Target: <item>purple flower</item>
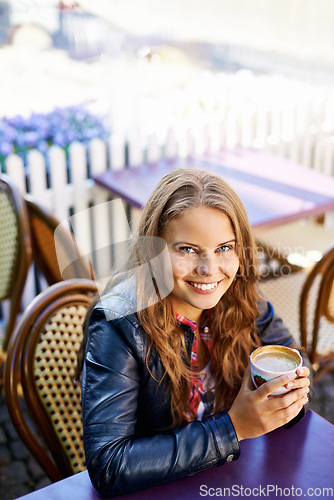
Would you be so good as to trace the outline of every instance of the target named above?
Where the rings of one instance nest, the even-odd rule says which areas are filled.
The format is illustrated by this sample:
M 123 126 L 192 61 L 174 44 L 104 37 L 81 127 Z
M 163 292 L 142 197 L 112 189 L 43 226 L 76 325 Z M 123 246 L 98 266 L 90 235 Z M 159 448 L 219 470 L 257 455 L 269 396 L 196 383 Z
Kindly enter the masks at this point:
M 25 137 L 25 141 L 27 145 L 29 148 L 33 148 L 35 147 L 39 137 L 38 132 L 34 131 L 30 131 L 26 133 L 24 137 Z
M 63 133 L 59 132 L 57 132 L 53 139 L 53 143 L 61 147 L 65 147 L 67 144 L 66 136 Z
M 47 153 L 49 148 L 49 144 L 45 141 L 41 140 L 43 141 L 39 141 L 36 146 L 36 149 L 42 153 L 45 154 Z
M 0 145 L 0 154 L 4 156 L 6 156 L 14 152 L 14 150 L 13 145 L 7 142 L 1 142 Z
M 5 119 L 5 122 L 12 126 L 16 128 L 23 128 L 25 124 L 25 120 L 22 116 L 18 115 L 11 118 Z
M 66 108 L 58 108 L 46 114 L 34 113 L 30 117 L 25 117 L 18 115 L 0 120 L 0 155 L 5 156 L 13 152 L 25 158 L 28 151 L 34 147 L 46 155 L 49 147 L 53 144 L 66 148 L 74 141 L 79 141 L 86 145 L 89 140 L 96 137 L 103 139 L 107 139 L 109 135 L 109 129 L 104 117 L 96 116 L 83 106 L 73 106 Z
M 15 143 L 18 149 L 20 150 L 26 148 L 26 139 L 24 134 L 19 132 L 18 131 L 17 136 Z

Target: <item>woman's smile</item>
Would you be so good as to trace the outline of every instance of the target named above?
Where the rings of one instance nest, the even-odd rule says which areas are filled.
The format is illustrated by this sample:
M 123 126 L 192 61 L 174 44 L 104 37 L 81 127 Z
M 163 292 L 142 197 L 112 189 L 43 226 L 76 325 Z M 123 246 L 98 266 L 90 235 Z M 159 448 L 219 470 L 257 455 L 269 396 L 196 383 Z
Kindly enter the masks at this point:
M 189 285 L 195 289 L 194 291 L 201 294 L 207 294 L 215 292 L 217 289 L 222 280 L 217 281 L 208 283 L 204 282 L 198 282 L 186 281 Z

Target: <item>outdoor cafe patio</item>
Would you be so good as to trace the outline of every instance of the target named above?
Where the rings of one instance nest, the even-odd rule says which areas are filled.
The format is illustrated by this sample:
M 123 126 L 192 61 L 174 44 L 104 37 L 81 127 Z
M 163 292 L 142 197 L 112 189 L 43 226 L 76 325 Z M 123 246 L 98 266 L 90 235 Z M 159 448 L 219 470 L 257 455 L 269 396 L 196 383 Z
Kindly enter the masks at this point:
M 137 50 L 135 59 L 128 54 L 114 61 L 99 59 L 97 63 L 73 62 L 61 53 L 44 52 L 39 60 L 39 79 L 42 66 L 48 75 L 47 85 L 39 90 L 40 103 L 31 80 L 26 56 L 30 49 L 11 46 L 0 47 L 8 71 L 13 60 L 13 82 L 17 99 L 12 102 L 13 116 L 9 116 L 9 102 L 5 102 L 6 116 L 0 115 L 0 332 L 1 336 L 0 405 L 0 496 L 5 500 L 17 498 L 66 500 L 72 495 L 89 500 L 99 499 L 87 476 L 82 440 L 80 385 L 73 382 L 84 318 L 94 293 L 102 290 L 115 265 L 123 256 L 124 243 L 135 234 L 142 207 L 162 176 L 178 167 L 206 169 L 223 177 L 239 195 L 246 208 L 257 246 L 261 293 L 270 300 L 299 345 L 307 350 L 314 369 L 314 392 L 307 416 L 292 429 L 279 429 L 266 436 L 241 442 L 242 455 L 237 464 L 226 464 L 226 477 L 216 467 L 185 480 L 140 492 L 128 498 L 192 498 L 220 495 L 220 489 L 243 485 L 247 492 L 255 491 L 259 484 L 274 485 L 283 491 L 293 486 L 299 493 L 320 496 L 334 487 L 331 468 L 334 457 L 334 112 L 332 84 L 248 69 L 211 71 L 197 63 L 182 70 L 184 80 L 180 86 L 180 60 L 169 68 L 160 63 L 168 49 Z M 58 83 L 57 104 L 46 107 L 46 87 L 56 81 L 56 61 L 63 61 L 63 76 Z M 31 91 L 31 99 L 22 100 L 22 73 L 28 74 L 26 83 Z M 85 83 L 76 95 L 78 75 Z M 114 92 L 106 107 L 108 84 Z M 163 94 L 151 91 L 157 81 Z M 133 63 L 136 67 L 136 85 L 130 68 Z M 296 457 L 294 442 L 302 443 Z M 24 105 L 36 105 L 32 113 Z M 60 94 L 67 97 L 59 107 Z M 247 52 L 250 62 L 256 53 Z M 96 100 L 96 88 L 103 89 Z M 275 448 L 279 460 L 269 451 Z M 170 73 L 173 83 L 166 84 Z

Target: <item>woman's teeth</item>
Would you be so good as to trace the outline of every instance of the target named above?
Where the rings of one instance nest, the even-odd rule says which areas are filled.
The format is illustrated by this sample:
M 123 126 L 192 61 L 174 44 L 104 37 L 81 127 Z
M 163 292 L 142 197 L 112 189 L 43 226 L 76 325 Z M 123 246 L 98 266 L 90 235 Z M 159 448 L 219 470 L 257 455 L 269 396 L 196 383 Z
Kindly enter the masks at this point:
M 210 283 L 206 284 L 202 283 L 189 282 L 190 284 L 196 288 L 203 290 L 210 290 L 218 286 L 218 282 Z

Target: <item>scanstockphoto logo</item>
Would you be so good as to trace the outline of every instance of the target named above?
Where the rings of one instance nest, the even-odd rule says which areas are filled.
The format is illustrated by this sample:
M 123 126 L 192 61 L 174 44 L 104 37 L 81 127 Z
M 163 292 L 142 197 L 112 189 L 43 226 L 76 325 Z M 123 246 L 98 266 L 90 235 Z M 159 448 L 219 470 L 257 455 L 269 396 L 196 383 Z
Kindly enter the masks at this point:
M 102 300 L 104 300 L 104 291 L 110 280 L 111 275 L 117 274 L 119 278 L 117 282 L 118 291 L 122 288 L 133 289 L 139 281 L 145 293 L 141 294 L 142 300 L 133 304 L 134 311 L 142 310 L 164 298 L 170 294 L 174 286 L 173 275 L 169 253 L 165 240 L 159 237 L 134 237 L 131 233 L 123 203 L 119 198 L 92 207 L 81 211 L 59 224 L 54 233 L 56 253 L 60 272 L 63 279 L 82 278 L 95 279 Z M 107 214 L 117 214 L 116 221 L 119 229 L 118 233 L 103 226 L 103 222 L 110 225 L 105 216 Z M 99 238 L 92 249 L 91 244 L 92 239 L 89 228 L 93 228 L 94 235 L 99 234 Z M 94 262 L 100 270 L 104 268 L 104 275 L 95 275 Z M 121 239 L 122 235 L 128 235 L 127 239 Z M 103 266 L 104 262 L 110 265 Z

